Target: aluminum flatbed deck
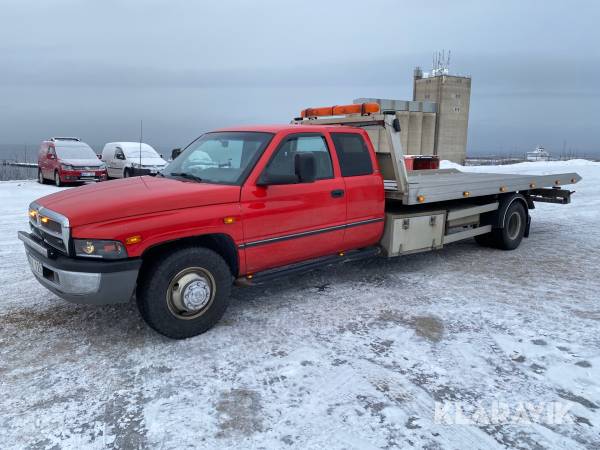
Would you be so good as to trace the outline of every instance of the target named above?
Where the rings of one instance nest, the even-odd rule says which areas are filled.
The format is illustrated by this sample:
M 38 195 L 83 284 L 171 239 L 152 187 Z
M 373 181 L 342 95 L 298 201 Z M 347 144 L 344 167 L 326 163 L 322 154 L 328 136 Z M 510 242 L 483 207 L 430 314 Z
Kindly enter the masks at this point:
M 576 183 L 582 179 L 577 173 L 569 173 L 546 175 L 503 174 L 485 173 L 474 173 L 462 172 L 456 169 L 438 169 L 440 170 L 407 171 L 407 192 L 399 192 L 396 180 L 384 180 L 386 198 L 402 201 L 403 204 L 412 205 L 462 199 L 461 198 L 487 196 L 507 192 L 528 191 L 535 189 L 563 186 Z

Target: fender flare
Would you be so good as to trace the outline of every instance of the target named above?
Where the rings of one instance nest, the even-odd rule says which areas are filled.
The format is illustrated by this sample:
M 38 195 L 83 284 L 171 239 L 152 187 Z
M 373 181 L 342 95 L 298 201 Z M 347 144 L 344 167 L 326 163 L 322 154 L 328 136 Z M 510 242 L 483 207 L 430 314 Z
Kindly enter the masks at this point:
M 522 203 L 527 215 L 526 222 L 525 237 L 528 237 L 531 218 L 528 211 L 531 207 L 526 197 L 520 193 L 511 193 L 498 198 L 499 204 L 498 210 L 485 214 L 481 218 L 481 225 L 491 225 L 493 229 L 499 229 L 503 228 L 505 223 L 507 210 L 513 203 L 518 202 Z
M 529 223 L 529 215 L 528 211 L 529 207 L 525 196 L 519 193 L 515 193 L 502 199 L 499 206 L 498 211 L 498 219 L 495 225 L 492 225 L 496 228 L 503 228 L 505 224 L 507 211 L 512 204 L 516 202 L 521 202 L 526 212 Z

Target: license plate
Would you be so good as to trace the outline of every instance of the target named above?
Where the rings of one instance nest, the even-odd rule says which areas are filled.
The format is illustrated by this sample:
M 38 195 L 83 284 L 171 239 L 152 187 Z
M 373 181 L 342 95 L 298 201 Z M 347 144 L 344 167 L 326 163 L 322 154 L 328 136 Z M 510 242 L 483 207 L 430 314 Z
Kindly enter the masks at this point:
M 82 172 L 81 175 L 83 177 L 94 177 L 95 175 L 95 173 L 93 172 Z
M 35 258 L 29 255 L 28 254 L 28 258 L 31 269 L 34 273 L 40 276 L 43 276 L 43 267 L 41 262 Z

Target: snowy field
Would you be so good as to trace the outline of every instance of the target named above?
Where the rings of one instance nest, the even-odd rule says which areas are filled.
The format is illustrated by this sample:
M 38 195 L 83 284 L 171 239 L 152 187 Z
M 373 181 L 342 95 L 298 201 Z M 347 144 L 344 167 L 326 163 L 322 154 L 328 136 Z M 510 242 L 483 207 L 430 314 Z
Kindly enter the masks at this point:
M 599 448 L 600 440 L 600 163 L 572 161 L 471 168 L 467 170 L 530 173 L 577 172 L 583 177 L 570 205 L 539 204 L 533 212 L 532 234 L 516 251 L 506 252 L 478 247 L 473 240 L 451 245 L 440 251 L 388 260 L 370 260 L 320 271 L 258 287 L 238 289 L 222 322 L 205 335 L 183 341 L 168 340 L 147 329 L 133 305 L 90 307 L 65 303 L 40 286 L 30 273 L 16 230 L 27 228 L 26 208 L 29 202 L 58 188 L 27 182 L 0 182 L 0 444 L 0 448 L 286 448 L 421 448 L 478 449 Z

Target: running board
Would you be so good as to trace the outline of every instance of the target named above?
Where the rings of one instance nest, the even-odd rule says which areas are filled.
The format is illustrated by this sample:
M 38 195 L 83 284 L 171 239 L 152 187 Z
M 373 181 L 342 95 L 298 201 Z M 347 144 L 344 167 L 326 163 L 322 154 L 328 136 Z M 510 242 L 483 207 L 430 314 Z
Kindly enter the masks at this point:
M 492 230 L 492 225 L 486 225 L 477 228 L 473 228 L 460 232 L 449 234 L 444 236 L 443 241 L 444 244 L 448 244 L 454 242 L 462 240 L 491 232 Z
M 277 278 L 305 272 L 329 265 L 349 262 L 374 257 L 381 253 L 381 247 L 370 247 L 365 249 L 353 250 L 338 254 L 305 261 L 267 270 L 253 274 L 240 277 L 235 280 L 235 284 L 241 286 L 246 286 L 253 285 Z

